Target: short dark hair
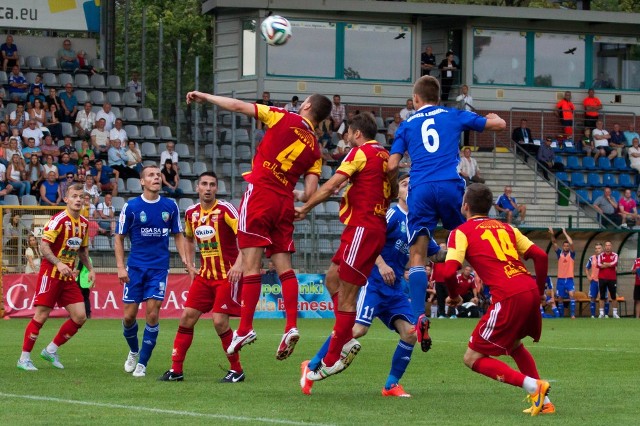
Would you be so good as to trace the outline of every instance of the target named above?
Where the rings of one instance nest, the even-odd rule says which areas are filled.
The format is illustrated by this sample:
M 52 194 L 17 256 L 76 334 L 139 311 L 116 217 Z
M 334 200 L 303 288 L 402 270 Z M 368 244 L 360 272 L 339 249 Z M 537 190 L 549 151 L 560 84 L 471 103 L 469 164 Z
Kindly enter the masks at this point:
M 375 119 L 372 114 L 367 112 L 363 112 L 354 116 L 350 121 L 349 119 L 348 125 L 352 132 L 359 130 L 367 140 L 374 140 L 377 133 L 377 125 Z
M 488 215 L 493 203 L 493 195 L 490 189 L 487 185 L 479 183 L 473 183 L 466 188 L 463 203 L 468 204 L 471 215 Z
M 435 77 L 426 75 L 418 79 L 414 85 L 413 90 L 413 94 L 417 96 L 424 102 L 434 104 L 434 105 L 438 103 L 440 99 L 440 83 Z
M 326 119 L 330 114 L 332 107 L 332 103 L 327 97 L 320 94 L 313 94 L 309 96 L 308 100 L 311 106 L 311 110 L 310 112 L 313 119 L 316 123 L 319 123 Z
M 201 178 L 206 177 L 211 177 L 215 179 L 217 183 L 218 179 L 218 178 L 215 172 L 211 171 L 205 171 L 198 176 L 198 183 L 200 182 Z

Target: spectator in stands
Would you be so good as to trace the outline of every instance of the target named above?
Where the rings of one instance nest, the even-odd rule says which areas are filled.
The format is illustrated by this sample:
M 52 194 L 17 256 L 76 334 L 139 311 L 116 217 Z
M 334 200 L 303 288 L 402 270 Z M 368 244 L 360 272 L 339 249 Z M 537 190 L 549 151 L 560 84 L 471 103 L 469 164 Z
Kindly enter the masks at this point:
M 27 127 L 27 123 L 29 122 L 29 117 L 28 113 L 24 109 L 24 105 L 20 103 L 16 106 L 16 110 L 11 112 L 9 116 L 9 128 L 12 134 L 16 134 L 16 130 L 18 135 L 22 133 L 23 129 Z
M 25 252 L 26 263 L 25 268 L 25 274 L 35 274 L 39 273 L 41 261 L 41 255 L 37 238 L 33 235 L 29 235 Z
M 26 179 L 30 181 L 31 187 L 31 194 L 39 198 L 39 188 L 41 183 L 44 178 L 43 172 L 43 168 L 37 156 L 32 156 L 26 166 Z
M 526 213 L 526 205 L 517 203 L 516 198 L 512 196 L 512 186 L 504 186 L 504 192 L 498 199 L 495 205 L 495 209 L 498 211 L 500 218 L 505 219 L 508 224 L 512 223 L 513 219 L 519 218 L 521 226 L 525 223 Z
M 397 131 L 398 127 L 402 120 L 399 113 L 395 113 L 394 116 L 394 120 L 387 126 L 386 137 L 388 146 L 392 144 L 395 136 L 395 132 Z
M 631 228 L 635 226 L 638 222 L 638 217 L 637 204 L 635 200 L 631 197 L 631 189 L 625 189 L 623 197 L 618 202 L 620 217 L 621 215 L 621 227 L 626 228 Z
M 60 180 L 60 176 L 59 171 L 57 166 L 54 162 L 54 159 L 52 155 L 48 155 L 44 157 L 45 163 L 41 166 L 42 174 L 43 179 L 49 175 L 49 173 L 53 172 L 55 174 L 56 180 Z M 37 158 L 36 156 L 32 156 L 32 158 Z
M 596 128 L 592 132 L 592 137 L 593 135 L 595 149 L 596 149 L 594 158 L 596 162 L 600 156 L 607 156 L 610 160 L 616 157 L 618 154 L 617 150 L 612 148 L 609 144 L 609 140 L 611 139 L 611 136 L 607 130 L 603 129 L 603 120 L 596 120 Z
M 585 111 L 585 115 L 584 126 L 590 128 L 594 128 L 599 117 L 599 112 L 602 108 L 602 104 L 599 98 L 595 96 L 594 89 L 588 89 L 588 96 L 583 99 L 583 104 Z
M 117 196 L 118 192 L 118 187 L 117 183 L 119 178 L 119 172 L 113 169 L 108 166 L 103 165 L 103 161 L 100 159 L 96 159 L 94 168 L 92 168 L 91 173 L 92 176 L 95 176 L 95 180 L 101 192 L 111 192 L 112 196 Z
M 100 191 L 98 187 L 95 183 L 94 178 L 91 174 L 87 175 L 84 183 L 83 188 L 84 192 L 89 195 L 92 204 L 97 204 L 99 200 L 100 196 Z
M 63 140 L 63 144 L 59 149 L 61 154 L 64 153 L 68 154 L 70 156 L 70 160 L 74 162 L 78 162 L 79 155 L 75 147 L 74 145 L 73 147 L 71 136 L 65 136 Z
M 101 110 L 96 113 L 96 122 L 102 118 L 104 118 L 105 122 L 105 126 L 104 127 L 106 131 L 111 131 L 115 124 L 116 119 L 115 114 L 111 111 L 112 107 L 111 103 L 105 102 Z
M 136 71 L 132 71 L 132 79 L 127 84 L 126 88 L 127 92 L 134 93 L 137 98 L 137 102 L 140 103 L 142 102 L 142 95 L 144 90 L 143 84 L 139 79 L 139 73 Z
M 44 139 L 44 143 L 40 147 L 44 158 L 48 155 L 54 156 L 54 161 L 57 162 L 60 155 L 60 151 L 57 145 L 54 144 L 52 136 L 49 134 L 47 134 Z
M 639 146 L 640 138 L 635 136 L 632 141 L 632 146 L 628 149 L 628 153 L 629 157 L 630 167 L 634 169 L 640 174 L 640 144 Z
M 315 131 L 321 150 L 322 158 L 327 161 L 332 161 L 331 153 L 338 146 L 333 143 L 333 124 L 331 118 L 327 117 L 324 121 L 320 122 L 316 128 Z
M 563 131 L 565 135 L 569 136 L 573 134 L 573 125 L 575 106 L 571 101 L 571 97 L 572 95 L 570 91 L 566 91 L 562 100 L 558 101 L 556 105 L 556 115 L 560 118 L 560 122 L 563 127 Z
M 56 104 L 52 104 L 49 111 L 46 115 L 46 120 L 45 125 L 53 137 L 56 142 L 63 139 L 64 137 L 61 124 L 58 117 L 57 108 Z
M 78 152 L 79 162 L 83 163 L 83 159 L 86 155 L 89 159 L 89 161 L 92 165 L 94 163 L 96 159 L 94 151 L 91 148 L 86 140 L 81 141 L 81 150 Z
M 335 127 L 331 129 L 334 130 L 345 120 L 346 116 L 346 111 L 345 107 L 341 102 L 341 96 L 337 94 L 333 96 L 333 101 L 331 110 L 330 117 Z
M 68 38 L 63 41 L 63 47 L 58 50 L 58 59 L 60 68 L 66 71 L 71 71 L 75 73 L 79 68 L 79 63 L 76 52 L 72 49 L 71 42 Z
M 640 135 L 635 131 L 635 124 L 632 120 L 628 125 L 628 130 L 624 132 L 624 134 L 626 141 L 627 146 L 630 147 L 632 144 L 633 139 L 636 138 L 640 139 Z
M 5 204 L 4 200 L 4 196 L 13 193 L 13 187 L 7 183 L 6 178 L 6 167 L 0 163 L 0 206 Z
M 183 194 L 183 192 L 178 186 L 180 178 L 176 170 L 174 169 L 172 159 L 167 159 L 164 163 L 161 171 L 162 175 L 162 189 L 166 192 L 167 196 L 177 198 L 181 197 Z
M 299 103 L 299 99 L 298 96 L 293 96 L 290 102 L 285 105 L 284 109 L 290 112 L 297 113 L 300 107 Z
M 90 139 L 92 131 L 97 120 L 97 116 L 96 113 L 92 112 L 92 106 L 91 102 L 86 101 L 84 105 L 84 109 L 77 113 L 74 125 L 76 135 L 81 138 L 86 139 Z
M 39 98 L 35 98 L 31 104 L 30 103 L 31 107 L 28 111 L 29 116 L 31 120 L 35 120 L 38 126 L 41 127 L 45 125 L 46 121 L 46 112 L 43 106 L 44 101 Z
M 436 58 L 432 51 L 432 47 L 428 45 L 425 48 L 424 52 L 421 53 L 421 76 L 429 75 L 432 70 L 436 68 Z
M 520 127 L 514 129 L 511 137 L 512 141 L 517 144 L 522 149 L 518 151 L 518 155 L 520 155 L 527 164 L 528 162 L 529 156 L 525 155 L 521 150 L 536 158 L 538 153 L 539 147 L 533 143 L 533 134 L 530 128 L 528 128 L 528 123 L 527 119 L 523 118 L 520 123 Z
M 82 70 L 86 71 L 91 75 L 97 74 L 96 73 L 96 71 L 92 65 L 90 65 L 86 52 L 83 50 L 79 50 L 76 57 L 78 62 L 78 66 L 80 70 Z
M 27 104 L 30 111 L 34 106 L 35 101 L 38 100 L 40 101 L 40 105 L 39 110 L 44 111 L 44 106 L 46 99 L 44 93 L 39 86 L 32 87 L 32 92 L 28 95 L 27 100 Z M 41 119 L 42 119 L 41 123 L 44 123 L 44 113 Z
M 612 191 L 610 187 L 604 187 L 604 194 L 598 197 L 593 203 L 593 207 L 600 216 L 600 224 L 604 227 L 610 227 L 610 222 L 602 220 L 603 215 L 605 217 L 615 225 L 621 225 L 620 217 L 618 213 L 619 209 L 617 200 L 612 195 Z
M 95 153 L 98 158 L 107 159 L 110 146 L 109 132 L 105 128 L 105 124 L 106 122 L 104 118 L 101 118 L 96 121 L 96 127 L 90 132 L 91 138 L 91 145 Z
M 22 150 L 22 156 L 25 160 L 29 160 L 32 155 L 35 155 L 40 158 L 42 157 L 42 152 L 40 148 L 36 146 L 35 145 L 35 138 L 31 137 L 27 139 L 27 141 L 26 145 Z
M 334 127 L 338 127 L 336 132 L 339 139 L 342 139 L 345 135 L 348 129 L 348 123 L 354 116 L 354 115 L 359 113 L 360 112 L 356 110 L 355 112 L 351 111 L 348 112 L 346 118 L 340 124 L 334 123 Z
M 332 153 L 332 159 L 335 161 L 341 162 L 347 155 L 351 148 L 350 144 L 347 141 L 347 133 L 344 133 L 342 138 L 338 142 L 337 146 Z
M 583 134 L 581 142 L 581 149 L 585 154 L 586 156 L 590 157 L 595 151 L 595 145 L 592 137 L 592 133 L 591 128 L 585 127 L 583 131 Z
M 123 121 L 120 117 L 115 120 L 114 127 L 110 131 L 109 137 L 112 144 L 117 140 L 121 141 L 121 146 L 126 146 L 128 139 L 127 134 L 123 127 Z
M 83 181 L 82 176 L 86 181 L 86 176 L 91 175 L 92 173 L 92 168 L 90 162 L 90 158 L 88 155 L 84 155 L 82 158 L 78 167 L 78 176 L 79 180 Z
M 460 175 L 464 178 L 467 184 L 476 183 L 485 183 L 485 179 L 480 176 L 480 171 L 476 159 L 471 156 L 471 149 L 468 147 L 464 147 L 462 154 L 463 154 L 458 165 L 458 171 Z
M 555 154 L 551 146 L 552 142 L 552 138 L 549 136 L 545 138 L 545 142 L 541 145 L 537 155 L 537 159 L 542 167 L 542 172 L 545 179 L 550 180 L 546 169 L 548 169 L 554 172 L 559 171 L 564 171 L 564 165 L 561 163 L 555 161 Z
M 175 146 L 174 142 L 170 141 L 166 143 L 166 150 L 161 153 L 160 158 L 160 166 L 163 167 L 165 163 L 169 158 L 172 162 L 173 168 L 178 171 L 177 164 L 179 160 L 179 156 L 175 150 Z
M 18 65 L 14 65 L 11 72 L 8 77 L 8 85 L 9 97 L 12 101 L 17 102 L 24 102 L 27 100 L 29 84 L 21 72 Z
M 64 109 L 60 98 L 57 94 L 56 88 L 49 88 L 49 95 L 45 97 L 45 104 L 47 108 L 51 111 L 51 106 L 54 105 L 56 106 L 56 113 L 58 120 L 63 121 L 63 115 Z
M 271 101 L 270 96 L 270 92 L 266 91 L 263 91 L 261 99 L 256 100 L 256 104 L 261 104 L 269 106 L 274 106 L 274 103 Z M 263 136 L 265 128 L 264 129 L 264 124 L 261 120 L 256 120 L 256 129 L 259 130 L 258 135 L 255 137 L 259 140 L 261 140 Z
M 405 120 L 415 113 L 415 109 L 413 104 L 413 100 L 411 98 L 407 99 L 406 104 L 404 108 L 400 110 L 400 116 L 403 122 Z
M 43 97 L 43 101 L 44 103 L 45 91 L 45 87 L 42 74 L 37 73 L 35 77 L 33 82 L 30 86 L 29 90 L 29 94 L 36 94 L 35 89 L 39 89 L 38 95 L 39 95 Z M 29 102 L 31 102 L 31 98 L 29 98 Z
M 441 62 L 438 67 L 440 69 L 441 83 L 441 100 L 445 102 L 448 101 L 450 90 L 454 82 L 455 73 L 456 73 L 458 69 L 458 65 L 454 59 L 454 54 L 452 51 L 448 51 L 445 58 Z
M 8 34 L 5 42 L 0 47 L 0 54 L 2 61 L 2 70 L 6 72 L 6 71 L 19 63 L 19 58 L 18 47 L 13 42 L 14 40 L 12 35 Z
M 128 141 L 128 148 L 126 152 L 127 158 L 127 166 L 133 169 L 139 174 L 141 174 L 143 166 L 141 153 L 139 149 L 134 141 Z
M 19 155 L 15 154 L 12 157 L 11 161 L 7 167 L 6 174 L 7 181 L 14 189 L 19 197 L 30 194 L 31 190 L 31 184 L 29 180 L 27 180 L 25 165 L 24 160 Z
M 5 96 L 4 92 L 4 88 L 0 85 L 0 121 L 4 122 L 8 122 L 8 117 L 4 100 L 4 96 Z
M 5 149 L 5 155 L 6 165 L 8 165 L 8 163 L 11 159 L 14 153 L 16 153 L 23 158 L 25 158 L 24 157 L 20 148 L 20 138 L 21 137 L 13 136 L 9 138 L 9 147 Z
M 97 229 L 98 227 L 92 219 L 95 217 L 96 206 L 92 203 L 91 198 L 92 198 L 86 191 L 83 195 L 83 205 L 80 211 L 80 214 L 89 220 L 89 236 L 92 242 L 94 237 L 98 234 Z M 93 224 L 95 224 L 95 233 L 92 233 L 91 229 Z
M 70 173 L 65 174 L 67 175 L 63 175 L 62 179 L 59 182 L 59 187 L 60 193 L 62 196 L 63 199 L 66 193 L 67 193 L 67 189 L 76 182 L 76 178 L 74 174 Z
M 22 134 L 22 139 L 25 144 L 29 138 L 33 138 L 35 142 L 35 146 L 38 147 L 42 144 L 44 138 L 44 134 L 38 125 L 37 121 L 33 119 L 29 119 L 27 127 L 23 129 Z
M 78 112 L 78 101 L 73 91 L 73 86 L 68 82 L 65 86 L 65 91 L 60 94 L 59 98 L 62 104 L 62 117 L 61 121 L 70 123 L 74 123 Z
M 139 172 L 127 166 L 128 159 L 125 148 L 121 144 L 120 140 L 115 140 L 112 144 L 108 151 L 108 165 L 115 170 L 117 170 L 122 178 L 122 179 L 135 178 L 140 178 Z
M 62 154 L 60 157 L 60 161 L 58 165 L 58 169 L 60 177 L 70 174 L 74 175 L 73 176 L 75 180 L 77 176 L 77 165 L 71 162 L 68 154 Z
M 104 235 L 113 236 L 115 232 L 115 209 L 112 203 L 112 195 L 107 193 L 104 197 L 104 201 L 97 204 L 95 214 L 95 216 L 98 221 L 98 227 L 99 225 L 98 234 Z
M 11 135 L 7 124 L 5 121 L 0 120 L 0 146 L 5 147 L 5 149 L 8 145 L 9 139 Z
M 54 173 L 50 172 L 47 176 L 47 178 L 40 187 L 40 204 L 44 206 L 55 206 L 59 205 L 62 200 L 62 197 L 60 191 L 60 186 L 58 182 Z
M 469 87 L 465 84 L 461 86 L 461 94 L 456 97 L 456 101 L 458 104 L 458 109 L 469 111 L 475 111 L 475 108 L 473 106 L 473 99 L 471 95 L 469 95 Z M 463 146 L 469 146 L 470 130 L 465 130 L 463 134 Z
M 617 157 L 622 157 L 624 149 L 626 146 L 626 139 L 623 132 L 622 132 L 618 123 L 614 123 L 612 132 L 610 132 L 611 138 L 609 141 L 609 146 L 617 151 Z

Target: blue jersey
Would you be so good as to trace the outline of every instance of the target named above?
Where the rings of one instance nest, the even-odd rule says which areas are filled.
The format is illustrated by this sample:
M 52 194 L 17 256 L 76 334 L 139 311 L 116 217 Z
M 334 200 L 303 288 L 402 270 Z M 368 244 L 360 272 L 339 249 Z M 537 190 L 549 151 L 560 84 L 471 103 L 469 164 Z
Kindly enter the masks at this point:
M 182 233 L 179 210 L 175 201 L 162 197 L 150 202 L 139 196 L 125 204 L 120 214 L 116 233 L 123 235 L 129 235 L 131 246 L 131 250 L 128 258 L 127 265 L 148 269 L 169 269 L 169 242 L 170 234 Z
M 442 181 L 456 179 L 460 179 L 457 169 L 459 161 L 459 146 L 461 133 L 466 130 L 484 131 L 487 119 L 472 112 L 437 106 L 427 106 L 422 107 L 414 114 L 400 124 L 397 130 L 390 154 L 398 154 L 402 156 L 408 151 L 411 161 L 411 186 L 415 187 L 428 182 Z
M 378 269 L 377 265 L 374 265 L 368 281 L 370 285 L 381 286 L 394 292 L 399 292 L 404 293 L 401 282 L 405 268 L 409 259 L 409 250 L 407 230 L 407 213 L 403 211 L 400 207 L 396 205 L 388 209 L 386 216 L 387 223 L 386 242 L 381 252 L 381 256 L 389 267 L 393 269 L 396 278 L 393 286 L 386 285 Z

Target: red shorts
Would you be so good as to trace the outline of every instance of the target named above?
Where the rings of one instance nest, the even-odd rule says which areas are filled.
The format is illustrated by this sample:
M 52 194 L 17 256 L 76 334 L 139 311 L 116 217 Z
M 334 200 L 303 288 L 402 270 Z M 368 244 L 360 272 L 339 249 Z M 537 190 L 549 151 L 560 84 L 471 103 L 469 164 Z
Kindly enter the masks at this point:
M 238 302 L 241 288 L 241 283 L 233 284 L 226 279 L 216 280 L 207 280 L 198 275 L 194 279 L 189 289 L 185 307 L 193 308 L 203 313 L 213 310 L 214 313 L 221 313 L 236 317 L 240 317 L 240 306 Z
M 378 230 L 354 226 L 346 226 L 342 234 L 340 245 L 331 262 L 339 265 L 338 272 L 340 279 L 354 285 L 363 286 L 365 285 L 375 263 L 376 259 L 381 252 L 386 240 L 386 230 Z
M 260 247 L 265 247 L 267 257 L 274 253 L 295 252 L 295 248 L 293 240 L 294 224 L 294 206 L 291 198 L 279 195 L 273 191 L 260 189 L 250 183 L 243 196 L 240 207 L 240 214 L 237 239 L 239 248 Z
M 53 309 L 56 305 L 59 307 L 64 307 L 76 303 L 84 303 L 84 299 L 78 284 L 75 280 L 66 280 L 64 281 L 40 273 L 36 289 L 37 293 L 34 302 L 34 306 L 45 306 Z
M 467 347 L 477 352 L 490 356 L 508 355 L 517 341 L 529 336 L 536 342 L 540 340 L 542 323 L 540 309 L 540 296 L 537 288 L 533 290 L 517 294 L 491 305 L 475 327 Z

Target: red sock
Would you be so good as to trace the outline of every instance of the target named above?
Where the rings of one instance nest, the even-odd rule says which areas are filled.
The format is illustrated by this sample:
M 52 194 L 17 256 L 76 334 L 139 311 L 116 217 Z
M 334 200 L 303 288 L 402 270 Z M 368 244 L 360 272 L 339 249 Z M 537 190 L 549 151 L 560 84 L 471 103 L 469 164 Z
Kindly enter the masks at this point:
M 333 332 L 328 351 L 324 358 L 324 362 L 326 366 L 332 366 L 339 360 L 342 347 L 353 337 L 352 330 L 355 323 L 356 312 L 345 312 L 336 310 L 335 317 L 336 315 L 336 322 L 334 326 Z
M 186 358 L 186 354 L 192 343 L 193 339 L 193 333 L 194 329 L 192 328 L 183 327 L 179 326 L 178 330 L 175 337 L 172 355 L 172 365 L 171 369 L 176 373 L 182 373 L 184 360 Z
M 534 359 L 528 350 L 521 344 L 510 354 L 516 363 L 518 367 L 519 371 L 525 375 L 535 379 L 540 379 L 536 364 Z
M 254 275 L 244 276 L 243 279 L 241 305 L 241 317 L 237 332 L 238 335 L 243 336 L 247 335 L 253 328 L 253 318 L 255 314 L 256 308 L 261 295 L 261 274 L 256 274 Z
M 526 376 L 510 367 L 506 363 L 490 357 L 484 357 L 477 360 L 473 365 L 472 370 L 476 372 L 484 375 L 494 380 L 510 384 L 517 387 L 522 387 L 524 380 Z
M 298 311 L 297 307 L 298 301 L 298 280 L 293 270 L 288 270 L 279 276 L 282 286 L 282 292 L 286 316 L 286 320 L 285 333 L 297 326 L 297 317 Z
M 22 351 L 25 352 L 31 352 L 36 341 L 39 335 L 39 332 L 43 325 L 43 324 L 36 321 L 37 320 L 32 319 L 27 326 L 25 332 Z
M 228 329 L 227 331 L 219 335 L 222 345 L 222 347 L 229 361 L 230 365 L 230 369 L 239 372 L 243 371 L 242 366 L 240 362 L 240 356 L 239 351 L 231 355 L 226 354 L 227 349 L 232 340 L 232 336 L 233 334 L 231 329 Z
M 68 320 L 63 323 L 53 341 L 54 345 L 60 346 L 64 344 L 72 337 L 73 337 L 82 326 L 77 324 L 69 318 Z

